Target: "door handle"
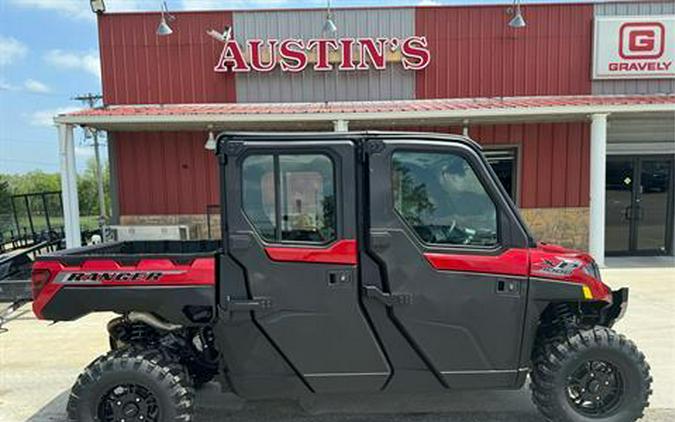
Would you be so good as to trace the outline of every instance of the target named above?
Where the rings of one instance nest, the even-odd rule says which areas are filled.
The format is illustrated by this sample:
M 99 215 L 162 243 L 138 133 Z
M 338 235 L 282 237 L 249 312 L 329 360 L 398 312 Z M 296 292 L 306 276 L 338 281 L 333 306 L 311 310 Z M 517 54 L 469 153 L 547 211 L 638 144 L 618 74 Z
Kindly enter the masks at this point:
M 624 209 L 624 216 L 625 220 L 630 220 L 632 219 L 632 215 L 631 210 L 632 212 L 632 206 L 629 206 Z
M 520 290 L 521 290 L 520 286 L 520 282 L 515 280 L 498 280 L 496 283 L 496 292 L 498 295 L 518 297 L 521 295 Z
M 368 298 L 374 299 L 380 302 L 389 307 L 405 305 L 409 305 L 413 303 L 413 295 L 408 293 L 398 293 L 400 294 L 386 293 L 384 292 L 376 286 L 370 285 L 364 285 L 363 288 L 364 296 Z
M 636 221 L 642 221 L 644 217 L 644 211 L 642 207 L 638 204 L 636 205 L 637 211 Z
M 350 285 L 352 281 L 352 272 L 349 270 L 339 270 L 337 271 L 329 271 L 327 276 L 328 282 L 329 287 L 333 287 L 346 286 Z
M 234 299 L 228 296 L 225 300 L 223 304 L 225 309 L 230 312 L 247 312 L 261 310 L 267 310 L 272 308 L 272 301 L 270 298 L 262 297 L 256 297 L 251 300 L 245 299 L 240 300 Z

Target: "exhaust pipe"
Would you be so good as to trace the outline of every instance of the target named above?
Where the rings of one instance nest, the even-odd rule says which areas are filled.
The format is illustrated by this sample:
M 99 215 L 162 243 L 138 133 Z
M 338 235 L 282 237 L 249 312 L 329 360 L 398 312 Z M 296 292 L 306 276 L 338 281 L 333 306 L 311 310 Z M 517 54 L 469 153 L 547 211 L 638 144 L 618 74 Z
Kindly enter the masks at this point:
M 126 319 L 131 322 L 141 322 L 159 330 L 166 331 L 174 331 L 183 327 L 178 324 L 173 324 L 162 320 L 150 313 L 146 312 L 142 312 L 132 311 L 127 315 Z

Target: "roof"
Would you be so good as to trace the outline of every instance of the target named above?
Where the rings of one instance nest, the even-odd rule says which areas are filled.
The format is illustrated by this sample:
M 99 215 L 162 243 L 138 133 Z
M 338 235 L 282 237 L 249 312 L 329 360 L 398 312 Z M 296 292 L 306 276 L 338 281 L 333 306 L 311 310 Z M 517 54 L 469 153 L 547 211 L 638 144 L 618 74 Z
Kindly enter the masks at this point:
M 552 96 L 483 98 L 467 98 L 387 101 L 361 101 L 314 103 L 241 103 L 207 104 L 133 105 L 115 105 L 83 110 L 57 116 L 55 122 L 97 127 L 105 129 L 154 129 L 206 128 L 210 126 L 229 130 L 263 127 L 293 128 L 293 125 L 306 124 L 320 125 L 340 120 L 349 120 L 351 129 L 353 124 L 369 127 L 379 124 L 386 126 L 394 125 L 427 124 L 474 122 L 484 122 L 576 119 L 592 113 L 675 112 L 675 94 L 653 95 L 612 95 Z

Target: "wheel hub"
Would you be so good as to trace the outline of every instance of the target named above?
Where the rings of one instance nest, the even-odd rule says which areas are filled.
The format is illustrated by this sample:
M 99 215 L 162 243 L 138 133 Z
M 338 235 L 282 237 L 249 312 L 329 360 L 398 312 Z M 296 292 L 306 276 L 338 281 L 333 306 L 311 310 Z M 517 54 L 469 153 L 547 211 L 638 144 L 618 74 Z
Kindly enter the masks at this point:
M 588 361 L 581 365 L 568 377 L 567 396 L 569 402 L 578 412 L 588 416 L 604 416 L 616 409 L 620 403 L 623 396 L 623 380 L 620 372 L 613 364 L 603 361 Z
M 134 384 L 125 384 L 116 386 L 103 396 L 99 405 L 98 412 L 99 420 L 107 422 L 154 422 L 159 420 L 159 406 L 156 397 L 146 388 L 140 385 Z
M 130 404 L 125 405 L 123 410 L 123 414 L 128 417 L 135 417 L 139 412 L 139 407 L 133 403 L 128 403 Z

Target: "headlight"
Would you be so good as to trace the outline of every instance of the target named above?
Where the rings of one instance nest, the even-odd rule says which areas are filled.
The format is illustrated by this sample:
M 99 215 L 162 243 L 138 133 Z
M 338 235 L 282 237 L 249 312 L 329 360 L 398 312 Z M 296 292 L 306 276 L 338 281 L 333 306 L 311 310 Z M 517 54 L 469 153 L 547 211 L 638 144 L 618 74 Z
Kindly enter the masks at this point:
M 599 281 L 601 281 L 601 274 L 599 270 L 599 268 L 595 261 L 593 261 L 583 267 L 583 271 L 588 275 L 594 278 Z

